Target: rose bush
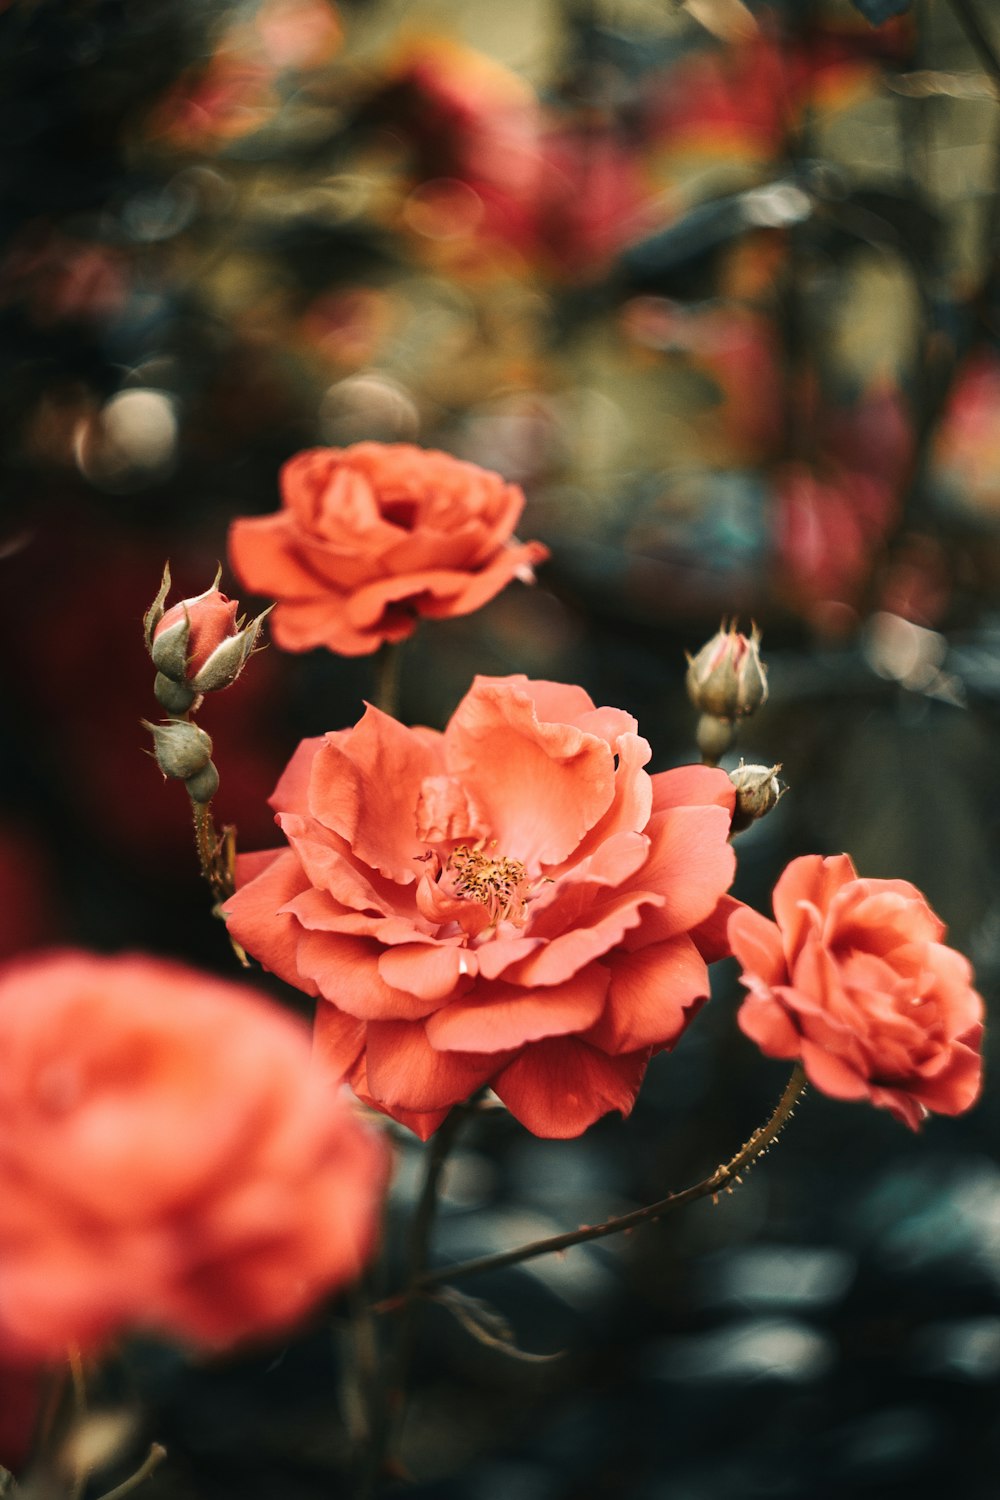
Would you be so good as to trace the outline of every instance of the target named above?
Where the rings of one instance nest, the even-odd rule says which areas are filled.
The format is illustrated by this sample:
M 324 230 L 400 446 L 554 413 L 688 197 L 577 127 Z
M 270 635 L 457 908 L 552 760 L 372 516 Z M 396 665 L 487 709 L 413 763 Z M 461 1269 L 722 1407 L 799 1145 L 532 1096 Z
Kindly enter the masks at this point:
M 319 1297 L 357 1274 L 371 1246 L 385 1166 L 381 1144 L 362 1129 L 312 1066 L 308 1030 L 261 996 L 178 965 L 140 956 L 105 958 L 68 950 L 15 962 L 0 977 L 0 1114 L 0 1351 L 13 1360 L 62 1359 L 71 1345 L 90 1355 L 127 1327 L 154 1328 L 211 1349 L 286 1328 Z
M 297 454 L 281 470 L 282 511 L 272 515 L 237 520 L 230 530 L 229 551 L 232 567 L 246 588 L 278 601 L 271 620 L 272 639 L 284 649 L 301 652 L 321 645 L 342 655 L 368 655 L 385 642 L 399 642 L 412 634 L 420 616 L 438 618 L 467 614 L 482 606 L 518 575 L 530 576 L 530 566 L 549 555 L 541 543 L 510 540 L 525 503 L 521 490 L 494 473 L 442 453 L 404 444 L 361 442 L 345 449 L 313 449 Z
M 952 1116 L 970 1108 L 978 1096 L 981 1079 L 980 1039 L 983 1007 L 965 957 L 941 942 L 946 930 L 917 889 L 903 880 L 859 879 L 849 857 L 806 856 L 792 861 L 774 889 L 774 922 L 744 907 L 729 918 L 728 935 L 749 992 L 738 1014 L 739 1026 L 768 1056 L 800 1059 L 812 1084 L 839 1099 L 869 1099 L 915 1130 L 929 1111 Z
M 570 1138 L 612 1109 L 628 1114 L 652 1052 L 673 1046 L 708 993 L 706 960 L 721 952 L 735 858 L 727 842 L 735 793 L 725 773 L 698 766 L 647 775 L 650 750 L 630 714 L 596 706 L 581 688 L 517 678 L 478 678 L 443 732 L 406 728 L 372 707 L 355 727 L 301 743 L 271 799 L 288 847 L 242 857 L 226 915 L 231 934 L 268 968 L 321 1001 L 316 1018 L 318 1048 L 362 1097 L 426 1137 L 455 1104 L 488 1083 L 521 1122 L 538 1135 Z

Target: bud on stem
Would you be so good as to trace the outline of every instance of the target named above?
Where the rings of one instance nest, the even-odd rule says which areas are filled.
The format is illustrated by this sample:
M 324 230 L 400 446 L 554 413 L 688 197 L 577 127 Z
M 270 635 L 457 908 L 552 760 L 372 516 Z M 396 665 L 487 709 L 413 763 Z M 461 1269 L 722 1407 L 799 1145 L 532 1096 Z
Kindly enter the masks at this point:
M 749 827 L 751 823 L 769 813 L 780 799 L 785 790 L 778 781 L 777 774 L 781 769 L 780 763 L 769 767 L 758 765 L 746 765 L 741 762 L 740 766 L 728 775 L 736 791 L 736 801 L 731 832 L 738 833 Z
M 174 718 L 157 725 L 142 721 L 153 737 L 155 759 L 165 778 L 183 780 L 193 802 L 208 803 L 217 789 L 219 782 L 218 773 L 211 759 L 212 741 L 206 732 L 190 721 Z
M 716 765 L 733 741 L 737 721 L 755 712 L 767 699 L 767 673 L 759 653 L 760 636 L 755 626 L 748 637 L 723 620 L 719 630 L 694 657 L 688 655 L 687 690 L 691 701 L 701 714 L 696 733 L 698 746 L 705 764 Z

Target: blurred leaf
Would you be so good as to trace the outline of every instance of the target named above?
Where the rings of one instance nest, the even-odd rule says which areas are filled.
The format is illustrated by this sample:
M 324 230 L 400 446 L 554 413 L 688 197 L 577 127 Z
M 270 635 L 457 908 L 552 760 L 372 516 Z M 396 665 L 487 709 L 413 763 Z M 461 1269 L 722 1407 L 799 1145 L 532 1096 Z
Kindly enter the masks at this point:
M 852 0 L 852 3 L 861 14 L 874 25 L 879 25 L 893 17 L 900 15 L 910 10 L 911 6 L 911 0 Z
M 742 0 L 683 0 L 683 8 L 709 32 L 727 42 L 740 41 L 756 35 L 758 30 L 757 22 Z
M 517 1345 L 514 1331 L 503 1314 L 486 1302 L 472 1297 L 451 1287 L 444 1287 L 433 1294 L 432 1300 L 444 1306 L 477 1341 L 512 1358 L 530 1363 L 549 1363 L 563 1358 L 563 1351 L 545 1354 L 526 1351 Z

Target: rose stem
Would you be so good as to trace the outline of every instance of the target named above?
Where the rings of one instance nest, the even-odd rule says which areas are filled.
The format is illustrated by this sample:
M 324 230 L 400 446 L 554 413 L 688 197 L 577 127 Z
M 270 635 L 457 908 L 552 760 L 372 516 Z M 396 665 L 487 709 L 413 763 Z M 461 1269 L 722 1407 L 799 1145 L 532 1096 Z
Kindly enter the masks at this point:
M 167 1455 L 167 1450 L 161 1445 L 154 1442 L 150 1447 L 147 1457 L 136 1471 L 117 1486 L 101 1495 L 98 1500 L 121 1500 L 135 1489 L 151 1475 Z
M 758 1128 L 728 1163 L 721 1165 L 703 1181 L 652 1204 L 594 1226 L 584 1226 L 566 1233 L 537 1241 L 506 1251 L 431 1270 L 417 1275 L 402 1292 L 378 1305 L 377 1312 L 390 1312 L 404 1306 L 415 1295 L 447 1282 L 513 1265 L 652 1222 L 674 1210 L 704 1197 L 716 1195 L 740 1180 L 739 1173 L 748 1168 L 769 1148 L 790 1116 L 806 1085 L 806 1078 L 801 1066 L 797 1062 L 775 1109 L 765 1124 Z
M 423 1281 L 444 1166 L 471 1105 L 460 1105 L 453 1108 L 432 1139 L 427 1154 L 425 1173 L 420 1195 L 409 1229 L 404 1293 L 401 1298 L 402 1316 L 397 1330 L 394 1357 L 386 1358 L 373 1394 L 369 1439 L 357 1500 L 365 1500 L 374 1493 L 390 1453 L 403 1410 L 406 1378 L 414 1347 L 416 1294 Z
M 375 706 L 388 715 L 395 716 L 398 708 L 400 673 L 400 647 L 387 642 L 380 647 L 375 659 Z

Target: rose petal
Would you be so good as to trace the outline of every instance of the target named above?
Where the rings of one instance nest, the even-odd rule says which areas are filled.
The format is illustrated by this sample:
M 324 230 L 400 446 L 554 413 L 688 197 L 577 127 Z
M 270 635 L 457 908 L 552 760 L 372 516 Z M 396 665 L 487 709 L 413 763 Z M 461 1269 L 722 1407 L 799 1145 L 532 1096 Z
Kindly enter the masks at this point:
M 616 955 L 610 960 L 611 980 L 604 1014 L 586 1038 L 608 1053 L 628 1053 L 651 1047 L 658 1049 L 673 1046 L 710 993 L 707 967 L 689 936 L 681 935 L 669 942 L 652 945 L 633 953 Z
M 565 983 L 537 991 L 501 983 L 478 987 L 475 993 L 449 1003 L 426 1021 L 427 1036 L 434 1048 L 482 1053 L 503 1052 L 546 1037 L 587 1030 L 601 1015 L 608 987 L 608 970 L 595 963 Z
M 438 1051 L 431 1046 L 422 1021 L 372 1021 L 367 1028 L 367 1078 L 372 1097 L 387 1107 L 423 1111 L 436 1110 L 467 1099 L 488 1081 L 503 1058 L 494 1054 L 479 1055 L 456 1051 Z
M 308 887 L 308 881 L 296 856 L 289 849 L 276 853 L 258 873 L 226 900 L 224 915 L 229 934 L 264 966 L 280 978 L 312 995 L 318 994 L 315 984 L 298 966 L 298 951 L 301 929 L 295 917 L 281 911 L 287 902 Z M 237 866 L 238 877 L 253 870 L 247 856 Z
M 562 1140 L 578 1136 L 604 1114 L 617 1109 L 625 1118 L 631 1111 L 648 1062 L 648 1051 L 610 1057 L 573 1036 L 542 1040 L 529 1046 L 494 1078 L 493 1089 L 516 1118 L 537 1136 Z

